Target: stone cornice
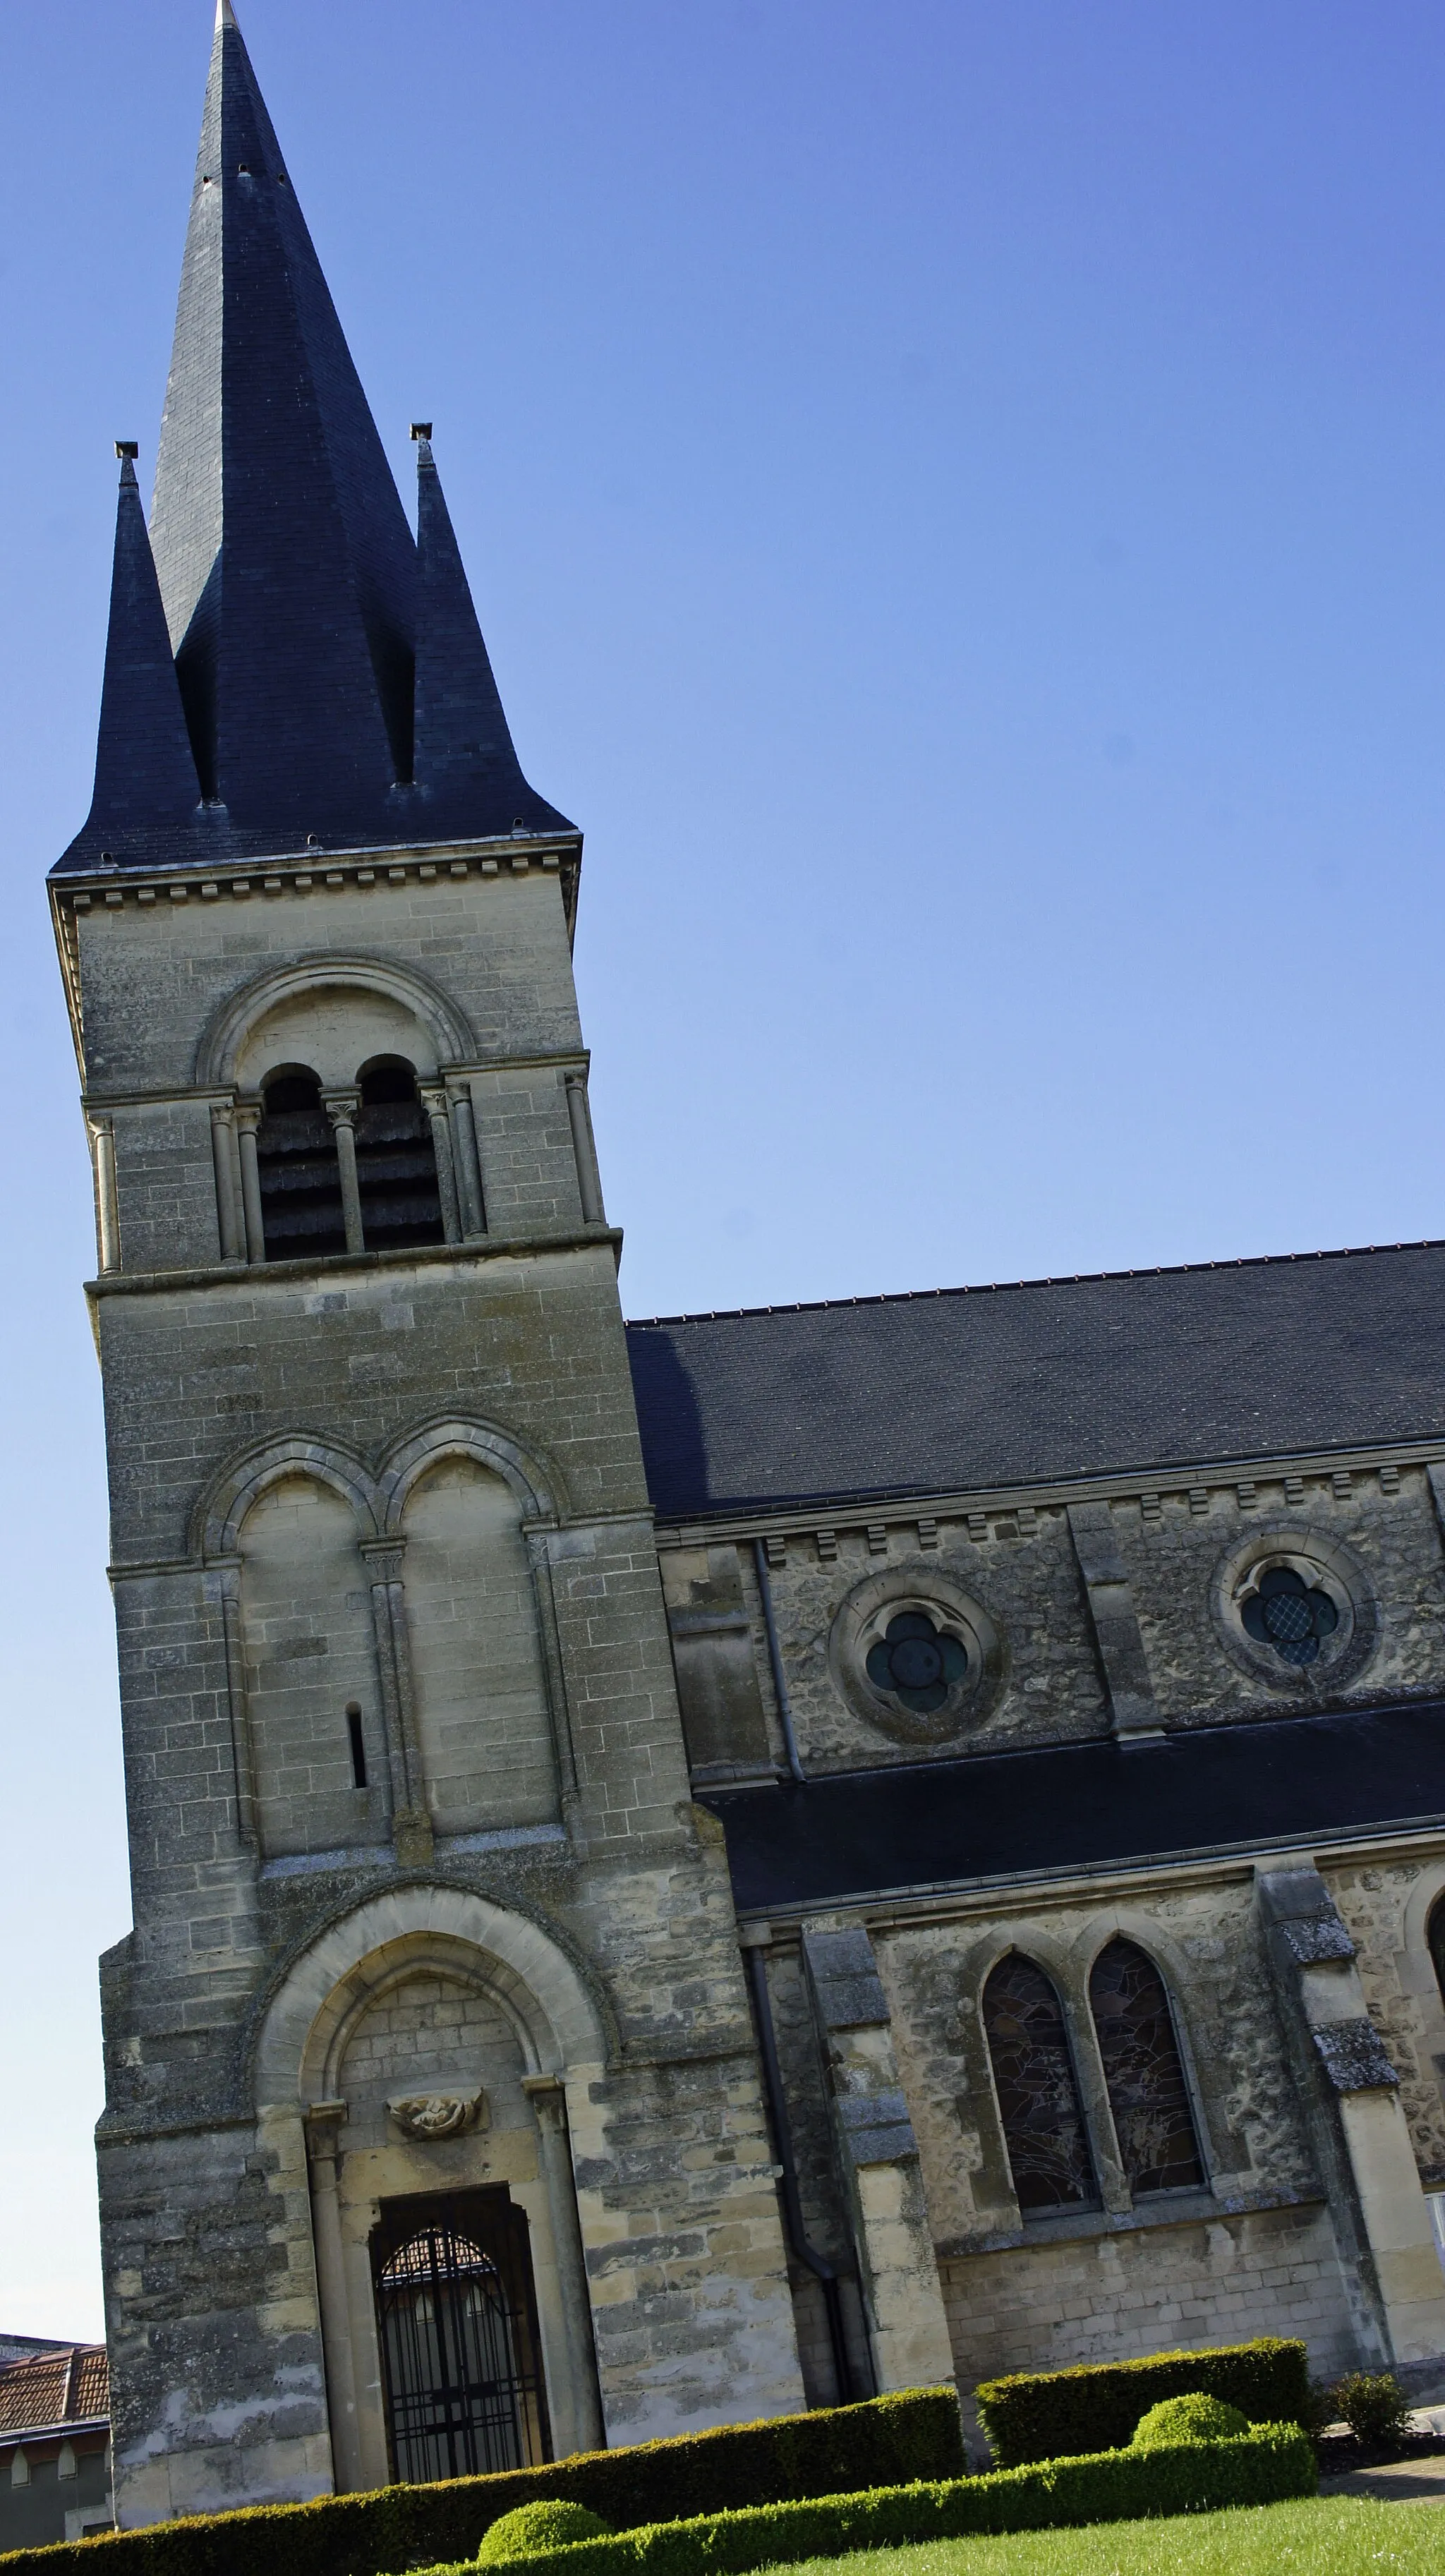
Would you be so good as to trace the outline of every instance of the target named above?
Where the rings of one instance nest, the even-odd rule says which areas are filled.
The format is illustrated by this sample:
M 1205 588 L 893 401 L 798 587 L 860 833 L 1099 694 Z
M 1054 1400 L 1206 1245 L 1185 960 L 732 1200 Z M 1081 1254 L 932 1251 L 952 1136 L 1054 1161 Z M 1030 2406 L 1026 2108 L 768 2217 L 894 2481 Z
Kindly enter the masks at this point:
M 432 1245 L 251 1264 L 236 1262 L 154 1272 L 107 1272 L 85 1282 L 85 1294 L 92 1303 L 109 1297 L 190 1294 L 203 1289 L 240 1286 L 252 1292 L 271 1282 L 293 1289 L 307 1278 L 330 1279 L 381 1273 L 399 1274 L 414 1268 L 467 1267 L 500 1261 L 531 1262 L 607 1246 L 620 1261 L 622 1230 L 599 1224 L 545 1236 L 489 1237 L 457 1245 Z
M 981 1539 L 992 1532 L 969 1529 L 970 1518 L 1007 1519 L 1017 1524 L 1004 1533 L 1010 1540 L 1029 1540 L 1040 1515 L 1089 1498 L 1138 1503 L 1149 1521 L 1166 1502 L 1179 1502 L 1196 1511 L 1196 1497 L 1234 1487 L 1243 1513 L 1261 1509 L 1259 1487 L 1327 1480 L 1405 1467 L 1424 1467 L 1445 1457 L 1445 1441 L 1436 1438 L 1174 1462 L 1077 1475 L 1073 1478 L 946 1491 L 900 1490 L 887 1496 L 728 1510 L 703 1518 L 696 1515 L 659 1522 L 658 1545 L 664 1549 L 760 1538 L 785 1548 L 790 1539 L 824 1540 L 823 1555 L 837 1535 L 914 1526 L 925 1549 L 937 1545 L 944 1524 L 958 1524 L 953 1534 Z M 1305 1509 L 1304 1501 L 1286 1494 L 1285 1509 Z

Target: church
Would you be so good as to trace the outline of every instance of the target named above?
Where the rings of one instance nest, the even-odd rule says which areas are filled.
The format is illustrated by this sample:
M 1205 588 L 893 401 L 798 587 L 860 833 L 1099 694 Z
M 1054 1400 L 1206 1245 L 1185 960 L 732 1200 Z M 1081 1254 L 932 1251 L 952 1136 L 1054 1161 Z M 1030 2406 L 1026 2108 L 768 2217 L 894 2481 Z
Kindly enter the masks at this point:
M 904 2388 L 1268 2334 L 1306 2337 L 1316 2371 L 1392 2367 L 1420 2395 L 1445 2378 L 1445 1244 L 1426 1244 L 626 1322 L 571 969 L 582 835 L 523 775 L 449 518 L 429 424 L 416 423 L 413 536 L 228 0 L 220 0 L 149 521 L 124 444 L 93 806 L 49 880 L 92 1154 L 98 1255 L 88 1294 L 103 1377 L 134 1927 L 102 1962 L 107 2098 L 97 2137 L 119 2523 L 181 2514 L 473 2473 Z

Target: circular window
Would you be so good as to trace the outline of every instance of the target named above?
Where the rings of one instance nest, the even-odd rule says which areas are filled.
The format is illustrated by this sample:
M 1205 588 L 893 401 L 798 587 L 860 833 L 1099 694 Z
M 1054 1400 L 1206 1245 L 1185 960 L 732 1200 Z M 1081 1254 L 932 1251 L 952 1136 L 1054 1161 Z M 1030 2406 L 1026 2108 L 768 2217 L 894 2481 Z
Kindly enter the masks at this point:
M 982 1716 L 992 1703 L 1005 1668 L 1004 1645 L 988 1612 L 934 1567 L 903 1565 L 868 1579 L 848 1595 L 835 1617 L 830 1638 L 830 1668 L 846 1700 L 872 1725 L 901 1743 L 931 1744 L 945 1741 Z
M 1211 1602 L 1216 1627 L 1234 1662 L 1276 1690 L 1334 1691 L 1355 1677 L 1374 1650 L 1378 1618 L 1368 1577 L 1351 1552 L 1331 1535 L 1315 1529 L 1256 1530 L 1216 1570 Z
M 1247 1635 L 1270 1647 L 1289 1665 L 1301 1668 L 1318 1660 L 1322 1641 L 1336 1632 L 1341 1614 L 1329 1592 L 1318 1584 L 1308 1585 L 1304 1576 L 1291 1565 L 1274 1564 L 1261 1575 L 1257 1589 L 1248 1591 L 1241 1603 L 1241 1618 Z
M 907 1610 L 891 1618 L 884 1633 L 867 1651 L 866 1671 L 875 1688 L 917 1713 L 929 1716 L 944 1706 L 951 1689 L 968 1678 L 968 1645 L 923 1610 Z

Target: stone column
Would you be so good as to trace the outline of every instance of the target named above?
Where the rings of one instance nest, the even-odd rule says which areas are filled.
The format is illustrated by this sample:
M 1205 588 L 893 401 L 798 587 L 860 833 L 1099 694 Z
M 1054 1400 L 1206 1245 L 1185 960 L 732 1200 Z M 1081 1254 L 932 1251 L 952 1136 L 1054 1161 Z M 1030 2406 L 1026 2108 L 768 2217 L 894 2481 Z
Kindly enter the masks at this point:
M 954 2377 L 952 2350 L 921 2180 L 918 2152 L 893 2049 L 890 2014 L 868 1934 L 862 1927 L 843 1931 L 803 1931 L 803 1947 L 814 2004 L 827 2055 L 840 2156 L 854 2211 L 876 2385 L 880 2392 L 949 2383 Z
M 339 2131 L 348 2114 L 345 2100 L 315 2102 L 305 2113 L 314 2241 L 334 2478 L 337 2492 L 354 2491 L 363 2484 L 350 2327 L 338 2194 Z
M 561 2301 L 565 2313 L 571 2413 L 569 2448 L 586 2451 L 603 2448 L 605 2443 L 583 2249 L 566 2114 L 565 2087 L 559 2075 L 541 2074 L 522 2079 L 522 2089 L 531 2101 L 538 2120 L 541 2162 L 545 2181 Z
M 564 1077 L 583 1219 L 587 1223 L 606 1223 L 600 1176 L 590 1116 L 586 1077 L 582 1071 L 568 1071 Z
M 480 1239 L 486 1232 L 486 1219 L 473 1105 L 469 1085 L 448 1083 L 447 1092 L 453 1135 L 453 1161 L 457 1184 L 463 1233 L 466 1240 Z
M 378 1668 L 392 1788 L 392 1832 L 398 1860 L 406 1865 L 423 1865 L 433 1858 L 433 1830 L 426 1806 L 422 1763 L 416 1738 L 402 1575 L 403 1540 L 361 1541 L 360 1550 L 368 1568 Z
M 120 1268 L 119 1220 L 113 1121 L 108 1115 L 90 1120 L 93 1144 L 97 1208 L 100 1270 L 102 1275 Z
M 219 1581 L 235 1782 L 237 1839 L 242 1849 L 253 1853 L 259 1850 L 259 1824 L 241 1629 L 241 1558 L 209 1559 L 209 1566 Z
M 354 1087 L 324 1095 L 323 1105 L 333 1128 L 336 1143 L 347 1252 L 358 1253 L 365 1249 L 355 1145 L 355 1121 L 359 1105 L 359 1093 Z
M 1121 1741 L 1148 1739 L 1163 1734 L 1142 1639 L 1110 1502 L 1103 1500 L 1070 1505 L 1067 1516 L 1086 1593 L 1100 1662 L 1109 1699 L 1113 1731 Z
M 245 1230 L 240 1198 L 240 1175 L 237 1151 L 234 1103 L 214 1104 L 211 1111 L 213 1153 L 217 1198 L 219 1241 L 222 1261 L 239 1263 L 245 1260 Z
M 264 1219 L 260 1187 L 257 1138 L 262 1112 L 260 1103 L 237 1103 L 235 1115 L 247 1257 L 252 1265 L 261 1265 L 266 1259 Z
M 1399 2093 L 1399 2078 L 1370 2019 L 1350 1936 L 1317 1868 L 1290 1865 L 1258 1872 L 1257 1899 L 1297 2077 L 1329 2195 L 1347 2288 L 1363 2291 L 1366 2313 L 1360 2319 L 1365 2357 L 1409 2371 L 1409 2365 L 1438 2365 L 1445 2353 L 1445 2285 Z
M 453 1159 L 450 1121 L 445 1087 L 440 1083 L 423 1083 L 418 1086 L 421 1100 L 429 1120 L 437 1175 L 439 1197 L 445 1241 L 450 1244 L 461 1242 L 462 1232 Z

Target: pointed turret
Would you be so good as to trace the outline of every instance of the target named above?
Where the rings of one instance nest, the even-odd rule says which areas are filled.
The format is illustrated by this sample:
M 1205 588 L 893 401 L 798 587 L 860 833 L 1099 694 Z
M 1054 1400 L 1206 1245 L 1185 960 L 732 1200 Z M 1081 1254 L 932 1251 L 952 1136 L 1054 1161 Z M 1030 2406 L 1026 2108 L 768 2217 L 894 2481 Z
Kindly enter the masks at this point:
M 153 557 L 139 495 L 132 443 L 119 443 L 121 461 L 110 608 L 92 807 L 82 836 L 92 866 L 104 855 L 123 865 L 141 838 L 148 848 L 156 831 L 184 832 L 196 819 L 200 795 Z
M 571 829 L 566 820 L 531 789 L 521 770 L 501 702 L 433 455 L 429 423 L 412 427 L 418 450 L 418 604 L 416 637 L 414 778 L 428 833 L 491 837 L 524 827 L 529 833 Z
M 528 788 L 517 762 L 428 448 L 422 473 L 422 585 L 416 546 L 229 2 L 219 0 L 186 243 L 146 562 L 162 604 L 195 775 L 185 818 L 177 812 L 174 760 L 147 816 L 137 769 L 125 865 L 222 867 L 305 847 L 373 847 L 573 828 Z M 422 614 L 422 771 L 413 779 L 418 614 Z M 98 844 L 89 824 L 58 865 L 62 873 L 96 864 Z M 132 480 L 130 536 L 147 543 Z M 103 729 L 101 769 L 118 776 Z

